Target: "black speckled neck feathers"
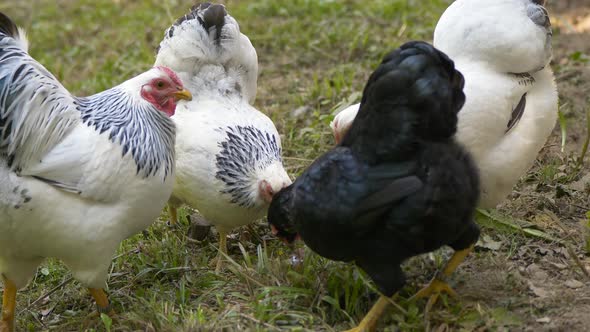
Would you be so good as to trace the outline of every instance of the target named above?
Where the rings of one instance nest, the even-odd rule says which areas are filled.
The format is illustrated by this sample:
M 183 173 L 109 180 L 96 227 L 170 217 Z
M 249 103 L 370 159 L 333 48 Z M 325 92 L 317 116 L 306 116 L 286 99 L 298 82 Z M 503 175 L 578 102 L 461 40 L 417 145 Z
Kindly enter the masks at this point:
M 172 120 L 149 104 L 143 102 L 139 103 L 130 95 L 116 87 L 93 96 L 77 99 L 78 109 L 81 113 L 83 123 L 102 133 L 109 131 L 109 138 L 113 143 L 120 144 L 123 148 L 123 156 L 130 152 L 137 166 L 137 174 L 146 177 L 154 176 L 164 167 L 164 179 L 172 173 L 175 160 L 175 126 Z
M 263 169 L 277 161 L 282 163 L 281 152 L 277 138 L 273 135 L 252 126 L 231 126 L 219 129 L 227 134 L 227 139 L 219 144 L 222 149 L 216 157 L 216 165 L 217 169 L 216 178 L 222 181 L 226 187 L 222 192 L 231 195 L 232 202 L 241 206 L 250 208 L 254 206 L 255 202 L 252 197 L 252 184 L 255 179 L 256 172 Z

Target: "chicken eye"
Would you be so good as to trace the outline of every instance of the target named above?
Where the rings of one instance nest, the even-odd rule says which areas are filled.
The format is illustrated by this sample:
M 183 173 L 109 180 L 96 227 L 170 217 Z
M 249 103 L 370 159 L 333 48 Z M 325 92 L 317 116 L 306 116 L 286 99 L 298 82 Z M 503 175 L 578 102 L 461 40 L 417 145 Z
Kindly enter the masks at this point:
M 156 84 L 157 87 L 160 88 L 164 88 L 165 84 L 163 81 L 158 81 Z

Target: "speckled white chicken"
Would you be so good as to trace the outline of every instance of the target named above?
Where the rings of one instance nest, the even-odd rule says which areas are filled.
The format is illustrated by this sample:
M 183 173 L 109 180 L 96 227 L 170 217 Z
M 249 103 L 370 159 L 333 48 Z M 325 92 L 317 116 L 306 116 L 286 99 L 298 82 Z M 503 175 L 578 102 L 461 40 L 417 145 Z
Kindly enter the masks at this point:
M 238 24 L 227 12 L 223 5 L 206 3 L 192 7 L 190 13 L 176 21 L 166 32 L 157 54 L 156 65 L 163 65 L 177 71 L 195 98 L 190 102 L 180 104 L 173 119 L 177 126 L 177 176 L 169 206 L 172 221 L 176 220 L 176 209 L 182 204 L 186 204 L 198 210 L 206 220 L 217 228 L 220 238 L 220 251 L 226 252 L 226 236 L 234 228 L 248 224 L 263 217 L 274 194 L 292 182 L 282 165 L 280 136 L 271 120 L 252 106 L 256 94 L 258 65 L 256 52 L 248 38 L 240 32 Z M 222 256 L 218 256 L 216 271 L 221 268 Z
M 434 46 L 449 55 L 465 78 L 466 103 L 459 115 L 457 138 L 472 154 L 480 169 L 481 185 L 480 207 L 491 208 L 502 202 L 516 183 L 531 166 L 555 126 L 557 115 L 558 97 L 553 74 L 549 65 L 552 55 L 551 39 L 552 35 L 550 22 L 543 0 L 457 0 L 447 9 L 438 22 L 434 36 Z M 331 125 L 337 141 L 343 137 L 358 111 L 358 105 L 353 105 L 337 115 Z
M 35 273 L 37 267 L 47 257 L 59 258 L 69 267 L 74 277 L 90 290 L 101 312 L 109 312 L 109 302 L 103 291 L 111 259 L 123 239 L 147 227 L 156 219 L 169 196 L 173 186 L 175 128 L 170 116 L 174 113 L 177 99 L 190 99 L 190 93 L 184 89 L 178 77 L 168 68 L 154 68 L 113 88 L 89 97 L 74 97 L 44 67 L 27 54 L 28 43 L 23 32 L 6 16 L 0 12 L 0 271 L 4 284 L 2 315 L 0 331 L 5 332 L 14 330 L 16 290 L 26 285 Z

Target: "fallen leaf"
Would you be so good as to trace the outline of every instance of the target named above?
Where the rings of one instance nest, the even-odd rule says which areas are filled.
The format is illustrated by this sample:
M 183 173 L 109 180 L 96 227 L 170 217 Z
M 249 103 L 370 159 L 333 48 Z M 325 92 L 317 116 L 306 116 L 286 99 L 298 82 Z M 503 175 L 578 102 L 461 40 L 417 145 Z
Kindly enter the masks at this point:
M 559 270 L 563 270 L 567 268 L 568 266 L 566 264 L 556 263 L 550 263 L 553 267 Z
M 49 315 L 53 310 L 53 308 L 49 308 L 45 309 L 42 309 L 40 312 L 41 316 L 44 317 Z
M 540 287 L 535 286 L 535 285 L 530 282 L 529 281 L 528 287 L 529 285 L 529 289 L 533 292 L 533 294 L 540 298 L 545 298 L 549 296 L 549 292 L 546 290 Z
M 489 235 L 484 235 L 484 236 L 480 238 L 476 245 L 478 247 L 486 249 L 493 251 L 497 251 L 501 248 L 502 242 L 493 240 Z
M 584 285 L 583 283 L 577 280 L 573 279 L 566 281 L 565 284 L 566 287 L 574 289 L 582 288 Z
M 540 323 L 544 323 L 546 324 L 551 322 L 551 319 L 550 318 L 546 316 L 547 317 L 543 317 L 536 320 L 536 322 Z
M 590 184 L 590 173 L 589 173 L 584 176 L 584 177 L 577 181 L 569 185 L 570 188 L 577 191 L 584 192 L 586 189 Z

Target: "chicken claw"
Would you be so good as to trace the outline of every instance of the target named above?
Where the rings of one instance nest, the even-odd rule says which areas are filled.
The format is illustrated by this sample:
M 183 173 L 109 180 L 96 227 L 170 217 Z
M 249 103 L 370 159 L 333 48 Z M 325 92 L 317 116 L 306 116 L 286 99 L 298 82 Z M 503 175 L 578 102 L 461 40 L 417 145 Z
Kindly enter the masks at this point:
M 426 313 L 430 311 L 431 307 L 436 303 L 440 294 L 444 292 L 453 297 L 457 297 L 457 293 L 449 286 L 446 280 L 464 260 L 473 249 L 475 245 L 471 245 L 467 249 L 456 251 L 447 263 L 444 269 L 432 279 L 430 283 L 409 299 L 410 301 L 421 298 L 429 297 L 425 310 Z
M 375 330 L 378 321 L 389 304 L 390 299 L 382 295 L 379 299 L 373 306 L 371 309 L 365 316 L 358 326 L 352 329 L 343 332 L 370 332 Z

